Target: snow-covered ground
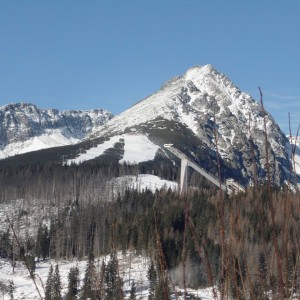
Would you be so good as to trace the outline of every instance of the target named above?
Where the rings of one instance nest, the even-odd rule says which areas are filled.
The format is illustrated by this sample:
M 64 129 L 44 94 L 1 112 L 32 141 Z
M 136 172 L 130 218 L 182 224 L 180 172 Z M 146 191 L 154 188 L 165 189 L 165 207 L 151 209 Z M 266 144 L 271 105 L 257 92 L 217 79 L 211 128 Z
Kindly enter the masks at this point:
M 18 199 L 9 202 L 9 203 L 0 203 L 0 231 L 5 231 L 10 227 L 7 218 L 8 216 L 19 234 L 25 236 L 26 234 L 35 235 L 38 227 L 41 222 L 47 223 L 50 219 L 49 219 L 52 214 L 56 215 L 58 208 L 56 207 L 49 207 L 45 205 L 38 199 L 29 203 L 28 203 L 22 199 Z M 178 190 L 178 186 L 177 182 L 162 179 L 157 176 L 149 174 L 139 174 L 135 176 L 129 175 L 113 178 L 107 185 L 108 194 L 113 189 L 115 198 L 119 194 L 123 194 L 126 189 L 136 189 L 141 192 L 147 189 L 153 192 L 163 189 L 168 190 L 169 188 L 174 191 Z
M 136 189 L 140 192 L 147 189 L 153 191 L 151 192 L 155 192 L 157 188 L 158 190 L 165 189 L 169 189 L 169 188 L 174 191 L 178 190 L 178 184 L 175 182 L 162 179 L 157 176 L 148 174 L 140 174 L 136 176 L 123 176 L 112 179 L 112 183 L 116 192 L 116 194 L 121 193 L 127 188 L 132 189 Z
M 3 159 L 12 156 L 29 152 L 48 148 L 61 146 L 78 143 L 80 140 L 62 133 L 60 130 L 51 130 L 39 136 L 33 137 L 23 142 L 18 142 L 7 145 L 4 149 L 0 150 L 0 159 Z
M 123 278 L 124 286 L 124 292 L 127 299 L 128 297 L 132 282 L 135 282 L 137 294 L 137 299 L 147 299 L 149 283 L 147 278 L 147 274 L 150 261 L 149 258 L 140 256 L 130 252 L 125 254 L 118 253 L 119 267 L 120 276 Z M 0 284 L 8 285 L 9 281 L 13 281 L 15 289 L 14 290 L 14 299 L 24 299 L 28 300 L 33 299 L 40 299 L 32 279 L 31 279 L 27 270 L 22 262 L 18 262 L 13 273 L 12 265 L 8 261 L 0 260 Z M 59 261 L 49 260 L 42 262 L 37 262 L 35 274 L 36 274 L 36 282 L 41 295 L 44 296 L 44 288 L 46 284 L 49 268 L 51 264 L 54 266 L 58 263 L 62 284 L 62 295 L 64 296 L 67 291 L 68 282 L 67 281 L 70 268 L 75 266 L 79 267 L 80 287 L 84 276 L 87 260 Z M 187 289 L 188 293 L 192 294 L 206 300 L 213 299 L 212 290 L 208 288 L 208 289 L 197 290 Z M 100 269 L 103 259 L 106 264 L 109 260 L 109 256 L 104 256 L 95 259 L 95 264 L 98 271 Z M 8 294 L 0 290 L 0 294 L 3 300 L 10 299 Z M 183 299 L 180 295 L 177 299 Z M 176 299 L 175 295 L 172 299 Z M 179 291 L 183 290 L 177 289 Z
M 126 134 L 113 136 L 113 137 L 101 144 L 99 144 L 92 148 L 87 150 L 85 153 L 80 154 L 77 158 L 68 160 L 66 163 L 69 165 L 73 163 L 78 164 L 83 162 L 89 160 L 93 159 L 103 154 L 105 150 L 113 147 L 116 142 L 124 141 L 124 155 L 120 162 L 137 163 L 154 159 L 156 151 L 159 149 L 159 146 L 155 145 L 148 139 L 146 135 L 140 134 Z

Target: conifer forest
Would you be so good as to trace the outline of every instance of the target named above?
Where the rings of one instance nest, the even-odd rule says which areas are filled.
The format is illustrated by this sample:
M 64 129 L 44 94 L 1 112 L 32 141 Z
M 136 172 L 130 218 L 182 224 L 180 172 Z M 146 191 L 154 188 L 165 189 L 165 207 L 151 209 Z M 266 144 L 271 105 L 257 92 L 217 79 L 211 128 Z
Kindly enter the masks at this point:
M 246 192 L 229 195 L 213 187 L 198 174 L 192 172 L 190 176 L 191 188 L 183 195 L 170 189 L 164 189 L 153 191 L 147 189 L 141 191 L 124 187 L 117 194 L 112 183 L 108 184 L 113 177 L 124 175 L 135 174 L 144 166 L 132 165 L 98 165 L 93 164 L 67 167 L 54 165 L 7 166 L 1 169 L 1 204 L 16 199 L 23 199 L 24 207 L 20 208 L 18 215 L 20 219 L 30 213 L 30 207 L 36 204 L 43 213 L 44 222 L 40 220 L 34 234 L 23 235 L 18 232 L 18 220 L 8 220 L 9 224 L 0 234 L 0 258 L 12 261 L 24 261 L 34 280 L 36 260 L 88 259 L 83 281 L 79 288 L 78 282 L 79 270 L 75 267 L 70 270 L 68 277 L 68 291 L 66 295 L 61 295 L 59 264 L 51 266 L 45 288 L 45 299 L 101 299 L 125 299 L 123 291 L 123 281 L 118 269 L 117 252 L 132 252 L 152 259 L 148 270 L 149 290 L 148 299 L 191 299 L 186 291 L 190 288 L 212 287 L 214 299 L 291 299 L 299 294 L 299 227 L 299 194 L 288 189 L 278 189 L 267 183 L 248 188 Z M 156 175 L 175 180 L 178 176 L 176 169 L 171 165 L 162 165 L 149 170 Z M 110 259 L 99 268 L 95 268 L 95 257 L 110 255 Z M 136 289 L 134 281 L 127 299 L 136 299 Z M 175 286 L 179 286 L 184 290 L 180 293 L 176 292 Z

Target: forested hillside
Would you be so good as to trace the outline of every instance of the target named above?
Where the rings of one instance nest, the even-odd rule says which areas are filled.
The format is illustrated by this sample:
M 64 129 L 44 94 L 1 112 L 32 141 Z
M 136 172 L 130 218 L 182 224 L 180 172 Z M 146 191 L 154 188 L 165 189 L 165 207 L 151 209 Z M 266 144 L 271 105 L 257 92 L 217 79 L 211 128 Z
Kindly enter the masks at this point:
M 6 168 L 1 170 L 1 204 L 8 203 L 13 199 L 22 199 L 23 206 L 19 207 L 17 217 L 6 222 L 6 226 L 2 226 L 0 238 L 0 254 L 2 258 L 29 262 L 34 275 L 34 266 L 32 258 L 45 259 L 83 259 L 88 257 L 90 262 L 95 257 L 112 253 L 112 260 L 118 251 L 126 253 L 130 251 L 151 258 L 156 285 L 152 286 L 157 299 L 169 299 L 175 293 L 174 286 L 198 288 L 210 286 L 214 288 L 216 298 L 252 299 L 285 298 L 299 294 L 299 194 L 265 185 L 249 188 L 245 194 L 231 195 L 221 194 L 198 175 L 190 174 L 192 186 L 187 195 L 181 195 L 176 191 L 163 189 L 153 192 L 149 190 L 139 191 L 125 188 L 125 193 L 112 192 L 112 185 L 108 184 L 113 177 L 131 174 L 138 174 L 146 165 L 105 165 L 85 164 L 77 166 L 38 165 Z M 178 177 L 174 166 L 162 163 L 146 166 L 151 173 L 173 180 Z M 108 298 L 107 283 L 103 282 L 92 294 L 92 299 L 123 299 L 121 295 Z M 17 225 L 26 217 L 28 224 L 38 224 L 35 229 L 23 235 Z M 32 211 L 34 207 L 38 208 L 39 215 Z

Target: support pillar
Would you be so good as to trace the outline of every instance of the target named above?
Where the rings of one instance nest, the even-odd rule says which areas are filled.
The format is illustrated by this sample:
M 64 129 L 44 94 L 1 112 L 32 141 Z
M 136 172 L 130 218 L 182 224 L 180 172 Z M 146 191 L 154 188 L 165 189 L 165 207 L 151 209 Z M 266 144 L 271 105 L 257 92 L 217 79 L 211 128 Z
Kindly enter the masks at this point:
M 188 181 L 188 160 L 184 158 L 182 158 L 181 161 L 181 168 L 180 185 L 180 193 L 182 194 L 187 193 Z

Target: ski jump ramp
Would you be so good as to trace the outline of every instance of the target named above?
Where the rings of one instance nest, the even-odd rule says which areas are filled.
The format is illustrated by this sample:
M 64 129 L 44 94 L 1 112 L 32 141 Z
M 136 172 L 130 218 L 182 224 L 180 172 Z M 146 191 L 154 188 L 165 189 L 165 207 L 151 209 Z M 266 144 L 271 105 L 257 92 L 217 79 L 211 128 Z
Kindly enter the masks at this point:
M 227 179 L 225 184 L 221 182 L 219 178 L 216 177 L 209 173 L 198 165 L 192 161 L 184 154 L 173 146 L 173 144 L 165 144 L 164 147 L 173 154 L 181 160 L 181 164 L 180 187 L 180 193 L 182 194 L 187 192 L 188 184 L 187 180 L 188 178 L 188 167 L 191 167 L 211 182 L 224 191 L 230 194 L 233 193 L 245 192 L 244 187 L 239 184 L 232 179 Z

